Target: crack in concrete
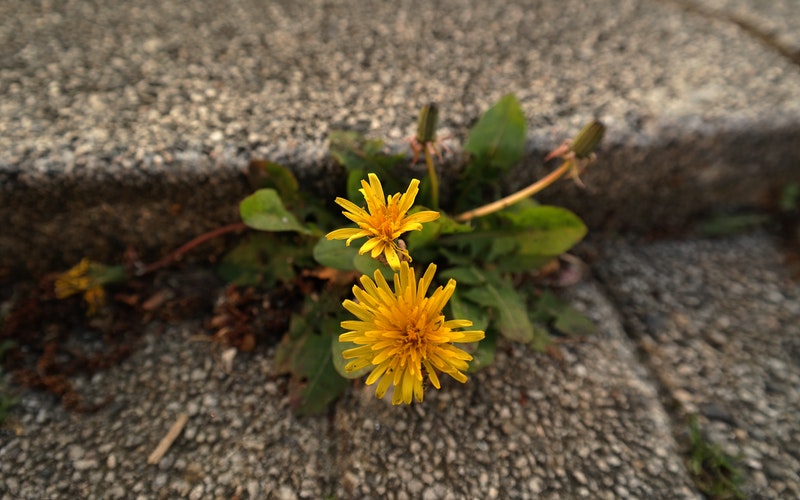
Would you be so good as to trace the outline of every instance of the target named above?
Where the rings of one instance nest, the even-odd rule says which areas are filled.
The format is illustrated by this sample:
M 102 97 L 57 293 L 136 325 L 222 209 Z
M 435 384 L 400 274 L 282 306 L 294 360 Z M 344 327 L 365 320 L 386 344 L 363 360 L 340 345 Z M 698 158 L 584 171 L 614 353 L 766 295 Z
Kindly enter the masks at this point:
M 796 50 L 781 43 L 775 35 L 764 31 L 750 21 L 733 13 L 729 13 L 722 10 L 717 10 L 704 8 L 688 0 L 659 0 L 665 4 L 670 4 L 689 12 L 710 19 L 734 24 L 749 36 L 757 41 L 769 49 L 775 52 L 795 65 L 800 66 L 800 50 Z

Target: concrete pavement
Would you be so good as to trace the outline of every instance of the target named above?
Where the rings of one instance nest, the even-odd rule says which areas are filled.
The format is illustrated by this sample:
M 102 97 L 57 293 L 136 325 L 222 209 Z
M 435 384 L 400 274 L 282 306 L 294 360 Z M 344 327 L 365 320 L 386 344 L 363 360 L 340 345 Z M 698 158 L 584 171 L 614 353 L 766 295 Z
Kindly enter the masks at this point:
M 520 99 L 529 125 L 526 159 L 502 184 L 509 189 L 543 174 L 542 156 L 594 115 L 609 125 L 598 163 L 585 177 L 588 193 L 563 184 L 545 198 L 575 208 L 598 233 L 682 225 L 691 215 L 718 207 L 767 204 L 786 183 L 800 180 L 800 71 L 797 60 L 800 17 L 791 0 L 582 1 L 420 2 L 160 2 L 144 0 L 115 5 L 82 0 L 67 2 L 1 2 L 0 10 L 0 269 L 37 273 L 75 263 L 82 256 L 115 261 L 128 244 L 155 255 L 236 217 L 236 203 L 248 190 L 242 173 L 251 158 L 283 162 L 322 194 L 343 180 L 327 158 L 325 137 L 332 128 L 356 129 L 402 149 L 402 138 L 413 133 L 417 108 L 432 99 L 442 106 L 442 133 L 452 132 L 450 169 L 458 167 L 460 146 L 471 123 L 500 96 L 512 91 Z M 201 324 L 151 324 L 139 350 L 116 368 L 77 383 L 79 391 L 97 400 L 114 393 L 114 404 L 91 416 L 66 412 L 48 396 L 27 392 L 12 417 L 19 427 L 3 430 L 0 448 L 1 498 L 151 498 L 155 497 L 344 498 L 390 496 L 401 498 L 699 498 L 684 462 L 687 415 L 698 414 L 711 439 L 733 454 L 742 452 L 746 494 L 753 498 L 800 497 L 798 441 L 800 290 L 777 242 L 760 233 L 720 240 L 692 240 L 642 244 L 605 242 L 591 279 L 569 291 L 571 301 L 598 324 L 600 332 L 583 343 L 566 345 L 562 363 L 518 345 L 502 344 L 495 365 L 460 383 L 427 394 L 425 405 L 396 409 L 354 386 L 326 417 L 298 418 L 289 412 L 284 380 L 272 376 L 272 351 L 237 357 L 234 374 L 224 375 L 205 344 L 189 342 Z M 185 431 L 158 465 L 146 465 L 147 457 L 180 412 L 190 415 Z

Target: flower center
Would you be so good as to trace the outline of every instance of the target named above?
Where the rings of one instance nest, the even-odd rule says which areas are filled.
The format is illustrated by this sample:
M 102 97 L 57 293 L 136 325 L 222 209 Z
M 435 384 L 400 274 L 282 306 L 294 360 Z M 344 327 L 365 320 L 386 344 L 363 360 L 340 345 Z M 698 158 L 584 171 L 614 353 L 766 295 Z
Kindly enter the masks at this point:
M 384 239 L 386 241 L 393 241 L 398 217 L 398 208 L 395 204 L 391 204 L 385 207 L 382 207 L 381 213 L 379 217 L 379 230 L 380 234 Z

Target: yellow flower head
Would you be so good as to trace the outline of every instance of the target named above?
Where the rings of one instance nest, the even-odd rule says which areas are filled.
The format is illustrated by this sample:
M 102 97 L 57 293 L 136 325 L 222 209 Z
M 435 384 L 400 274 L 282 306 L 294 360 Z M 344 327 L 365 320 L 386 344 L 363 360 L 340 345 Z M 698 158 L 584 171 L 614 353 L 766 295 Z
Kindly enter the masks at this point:
M 422 211 L 407 217 L 407 212 L 411 208 L 418 193 L 419 180 L 413 178 L 405 194 L 398 193 L 392 196 L 385 196 L 380 181 L 374 173 L 369 173 L 369 183 L 363 180 L 361 192 L 366 200 L 368 212 L 350 201 L 340 197 L 335 198 L 336 203 L 345 208 L 343 215 L 357 224 L 359 228 L 344 228 L 333 231 L 326 235 L 327 239 L 345 239 L 348 246 L 352 240 L 364 237 L 369 238 L 359 250 L 360 255 L 371 251 L 371 257 L 376 258 L 383 254 L 388 264 L 395 271 L 399 269 L 401 260 L 411 261 L 407 251 L 397 243 L 397 239 L 405 232 L 422 229 L 422 223 L 433 221 L 439 217 L 439 213 L 434 211 Z
M 392 404 L 410 404 L 413 396 L 418 403 L 423 401 L 423 379 L 425 374 L 435 388 L 441 388 L 437 372 L 444 372 L 463 384 L 468 379 L 464 373 L 472 356 L 452 344 L 476 342 L 484 338 L 484 331 L 455 331 L 456 329 L 471 326 L 473 322 L 466 320 L 446 320 L 441 312 L 455 290 L 456 282 L 452 279 L 443 287 L 438 287 L 430 297 L 425 297 L 436 270 L 435 264 L 430 264 L 422 279 L 417 283 L 414 270 L 405 261 L 399 264 L 399 273 L 394 275 L 394 292 L 379 271 L 375 272 L 374 281 L 367 276 L 361 276 L 361 286 L 353 286 L 353 292 L 358 302 L 347 300 L 343 303 L 344 307 L 359 319 L 343 321 L 340 326 L 349 331 L 339 336 L 340 342 L 351 342 L 360 346 L 343 352 L 343 358 L 352 360 L 345 367 L 345 371 L 352 372 L 370 366 L 374 366 L 366 382 L 369 386 L 379 380 L 376 390 L 377 397 L 382 399 L 390 385 L 395 385 Z
M 91 316 L 95 314 L 98 308 L 105 303 L 105 292 L 102 285 L 123 280 L 125 271 L 120 267 L 108 267 L 85 258 L 72 268 L 56 278 L 54 285 L 56 298 L 62 299 L 82 292 L 88 306 L 87 315 Z

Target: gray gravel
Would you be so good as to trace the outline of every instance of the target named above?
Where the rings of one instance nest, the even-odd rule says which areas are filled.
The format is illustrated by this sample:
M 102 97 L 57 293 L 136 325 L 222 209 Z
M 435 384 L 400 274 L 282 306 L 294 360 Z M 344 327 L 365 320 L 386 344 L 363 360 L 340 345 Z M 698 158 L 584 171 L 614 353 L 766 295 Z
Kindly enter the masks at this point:
M 233 374 L 226 377 L 206 343 L 189 340 L 202 331 L 197 324 L 153 325 L 135 354 L 117 367 L 75 384 L 92 401 L 112 393 L 115 402 L 96 414 L 84 415 L 66 412 L 49 397 L 27 392 L 12 419 L 16 434 L 6 431 L 0 451 L 0 490 L 5 498 L 198 498 L 239 496 L 243 498 L 363 498 L 367 497 L 428 498 L 697 498 L 678 453 L 667 418 L 646 375 L 636 360 L 612 309 L 594 285 L 585 284 L 572 291 L 576 306 L 586 310 L 603 332 L 585 342 L 563 347 L 563 363 L 520 346 L 501 343 L 495 365 L 471 377 L 467 384 L 445 383 L 442 391 L 429 390 L 424 404 L 399 408 L 374 397 L 374 388 L 353 387 L 328 416 L 297 418 L 290 412 L 285 379 L 273 377 L 272 350 L 261 349 L 251 356 L 238 356 Z M 191 416 L 183 433 L 158 465 L 146 465 L 146 459 L 181 412 Z
M 645 229 L 680 224 L 699 210 L 766 202 L 787 182 L 800 182 L 800 67 L 797 62 L 800 13 L 791 0 L 635 0 L 463 2 L 379 1 L 177 2 L 142 0 L 114 4 L 96 1 L 35 2 L 8 0 L 0 7 L 0 277 L 70 266 L 83 256 L 117 262 L 128 245 L 153 256 L 236 217 L 236 203 L 249 189 L 242 174 L 250 158 L 266 158 L 289 165 L 312 188 L 328 195 L 342 179 L 327 157 L 327 133 L 341 127 L 386 139 L 389 149 L 401 150 L 403 137 L 413 133 L 418 106 L 434 99 L 442 108 L 442 134 L 453 133 L 446 175 L 454 175 L 467 129 L 489 105 L 510 91 L 519 97 L 529 125 L 526 158 L 502 184 L 509 189 L 543 174 L 542 156 L 591 117 L 600 117 L 610 128 L 596 164 L 584 177 L 591 190 L 580 193 L 565 183 L 544 197 L 576 209 L 595 229 Z M 743 453 L 748 495 L 754 498 L 800 498 L 800 431 L 795 416 L 800 408 L 800 291 L 774 242 L 762 234 L 722 240 L 610 245 L 596 271 L 602 285 L 587 282 L 570 291 L 571 301 L 598 322 L 600 333 L 583 343 L 563 345 L 563 363 L 516 345 L 501 344 L 496 364 L 460 383 L 427 394 L 425 405 L 395 409 L 355 385 L 326 417 L 298 418 L 289 412 L 285 380 L 274 376 L 271 349 L 237 357 L 233 374 L 224 374 L 207 344 L 189 340 L 203 331 L 198 323 L 151 324 L 134 356 L 109 371 L 76 382 L 77 389 L 96 402 L 112 393 L 115 402 L 94 415 L 68 413 L 47 395 L 28 392 L 0 434 L 0 498 L 297 498 L 394 496 L 398 498 L 698 498 L 682 461 L 686 416 L 698 412 L 710 438 L 731 453 Z M 186 429 L 158 465 L 146 465 L 147 457 L 181 412 L 191 415 Z
M 800 286 L 776 245 L 762 234 L 723 240 L 663 243 L 645 247 L 609 245 L 607 260 L 599 268 L 627 329 L 635 337 L 644 359 L 667 394 L 667 403 L 676 406 L 681 415 L 698 414 L 705 416 L 704 425 L 712 439 L 732 455 L 741 453 L 748 479 L 748 496 L 752 498 L 800 498 L 800 428 L 797 417 L 800 407 Z
M 800 69 L 786 55 L 723 15 L 705 14 L 669 2 L 625 0 L 608 5 L 608 0 L 465 2 L 302 1 L 221 3 L 204 0 L 173 2 L 150 0 L 112 4 L 87 0 L 40 3 L 12 0 L 0 4 L 0 187 L 0 267 L 25 267 L 35 273 L 70 264 L 86 253 L 100 260 L 117 259 L 127 244 L 156 254 L 218 224 L 235 220 L 235 203 L 248 191 L 241 174 L 250 158 L 266 158 L 292 166 L 307 184 L 327 192 L 343 181 L 327 160 L 327 133 L 336 127 L 356 130 L 386 139 L 392 149 L 402 148 L 402 138 L 413 133 L 419 106 L 433 99 L 442 107 L 442 134 L 452 133 L 453 166 L 468 128 L 487 107 L 509 91 L 519 96 L 529 126 L 527 159 L 504 181 L 508 188 L 531 181 L 544 172 L 541 157 L 595 115 L 609 126 L 600 162 L 585 178 L 593 190 L 580 194 L 566 182 L 548 196 L 579 211 L 593 225 L 609 229 L 681 223 L 691 213 L 723 203 L 754 204 L 785 182 L 799 179 Z M 786 32 L 800 32 L 800 15 L 773 8 L 770 19 L 786 24 Z

